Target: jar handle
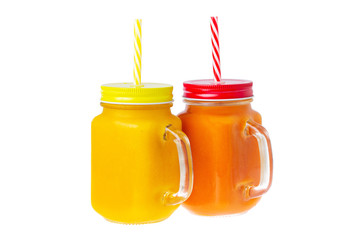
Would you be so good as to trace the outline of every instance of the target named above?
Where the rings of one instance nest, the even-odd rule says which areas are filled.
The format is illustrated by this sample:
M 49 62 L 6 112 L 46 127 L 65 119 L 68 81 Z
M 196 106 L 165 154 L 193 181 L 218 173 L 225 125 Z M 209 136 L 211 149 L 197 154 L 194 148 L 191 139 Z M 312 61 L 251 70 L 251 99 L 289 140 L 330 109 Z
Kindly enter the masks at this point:
M 245 128 L 245 135 L 250 135 L 255 137 L 257 141 L 260 155 L 260 178 L 259 185 L 255 186 L 251 185 L 246 186 L 244 191 L 245 195 L 245 199 L 250 199 L 259 197 L 266 193 L 269 189 L 271 185 L 272 181 L 273 162 L 271 145 L 268 133 L 264 127 L 259 124 L 254 122 L 255 121 L 247 120 Z
M 182 131 L 178 130 L 170 130 L 167 126 L 166 128 L 165 135 L 170 134 L 174 136 L 174 141 L 177 147 L 178 155 L 179 159 L 180 175 L 180 181 L 178 193 L 166 192 L 164 196 L 164 205 L 175 205 L 180 204 L 188 199 L 192 191 L 193 185 L 193 167 L 191 151 L 189 139 L 187 137 Z

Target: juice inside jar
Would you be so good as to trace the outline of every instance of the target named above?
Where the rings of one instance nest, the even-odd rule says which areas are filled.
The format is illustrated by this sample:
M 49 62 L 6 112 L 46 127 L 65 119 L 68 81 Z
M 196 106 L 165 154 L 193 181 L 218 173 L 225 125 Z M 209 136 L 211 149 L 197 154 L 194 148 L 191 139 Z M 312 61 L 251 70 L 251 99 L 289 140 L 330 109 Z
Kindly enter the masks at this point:
M 261 115 L 252 109 L 250 105 L 251 100 L 244 100 L 232 105 L 230 101 L 225 104 L 206 106 L 195 105 L 189 104 L 183 113 L 179 114 L 183 124 L 183 130 L 187 135 L 190 141 L 193 155 L 194 183 L 193 191 L 190 197 L 183 205 L 189 210 L 197 214 L 204 215 L 227 215 L 245 212 L 257 204 L 260 198 L 246 199 L 243 193 L 244 186 L 249 185 L 258 185 L 260 177 L 260 159 L 257 141 L 255 137 L 251 136 L 246 136 L 244 131 L 246 122 L 249 118 L 260 124 L 261 122 Z
M 181 123 L 178 117 L 171 114 L 170 109 L 171 104 L 134 106 L 128 105 L 118 105 L 102 103 L 104 109 L 103 113 L 95 118 L 92 123 L 92 206 L 98 213 L 108 220 L 123 223 L 148 223 L 160 221 L 170 216 L 179 205 L 167 206 L 162 202 L 164 193 L 168 191 L 176 192 L 179 186 L 179 165 L 176 147 L 172 140 L 164 141 L 165 126 L 171 125 L 176 129 L 181 129 Z

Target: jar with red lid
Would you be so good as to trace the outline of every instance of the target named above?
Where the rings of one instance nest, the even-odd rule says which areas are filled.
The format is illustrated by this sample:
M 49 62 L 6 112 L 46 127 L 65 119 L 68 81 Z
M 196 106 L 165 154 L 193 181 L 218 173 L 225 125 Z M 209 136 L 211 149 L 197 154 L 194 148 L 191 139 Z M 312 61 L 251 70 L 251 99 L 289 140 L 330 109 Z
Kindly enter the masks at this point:
M 261 124 L 261 115 L 250 107 L 253 100 L 252 82 L 245 80 L 224 79 L 219 84 L 208 78 L 205 80 L 184 81 L 184 100 L 186 104 L 186 108 L 179 116 L 183 124 L 183 131 L 187 134 L 192 148 L 194 179 L 194 184 L 191 197 L 182 205 L 195 214 L 211 216 L 236 214 L 245 212 L 255 206 L 263 194 L 267 192 L 271 185 L 272 177 L 272 153 L 270 141 L 267 131 Z

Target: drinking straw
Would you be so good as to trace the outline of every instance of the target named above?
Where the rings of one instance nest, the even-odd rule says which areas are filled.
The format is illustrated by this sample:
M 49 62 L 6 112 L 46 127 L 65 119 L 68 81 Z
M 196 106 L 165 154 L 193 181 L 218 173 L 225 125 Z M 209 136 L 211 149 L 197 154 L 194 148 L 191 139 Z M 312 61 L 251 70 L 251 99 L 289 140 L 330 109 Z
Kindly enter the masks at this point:
M 142 19 L 136 19 L 134 25 L 134 68 L 133 72 L 135 84 L 138 86 L 142 85 L 141 84 L 141 67 L 142 49 L 141 44 L 142 36 L 141 29 L 142 23 Z
M 220 56 L 219 39 L 218 22 L 218 18 L 217 16 L 215 17 L 211 17 L 211 21 L 210 23 L 212 35 L 211 41 L 212 39 L 212 51 L 213 63 L 213 67 L 214 81 L 218 83 L 221 81 L 221 77 L 220 60 Z

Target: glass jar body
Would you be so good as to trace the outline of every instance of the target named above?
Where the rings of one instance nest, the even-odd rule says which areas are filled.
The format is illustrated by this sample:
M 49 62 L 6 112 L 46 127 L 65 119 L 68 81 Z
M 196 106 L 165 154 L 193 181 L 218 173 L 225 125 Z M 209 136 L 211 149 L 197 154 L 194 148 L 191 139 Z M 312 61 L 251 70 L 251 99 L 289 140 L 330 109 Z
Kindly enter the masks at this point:
M 115 222 L 130 224 L 138 224 L 156 222 L 168 218 L 179 205 L 164 205 L 164 194 L 169 191 L 176 192 L 179 187 L 179 165 L 177 147 L 172 141 L 165 140 L 165 130 L 168 126 L 172 129 L 181 129 L 181 122 L 179 118 L 171 114 L 170 108 L 173 104 L 145 105 L 123 105 L 102 103 L 103 112 L 92 120 L 92 127 L 91 196 L 93 208 L 106 219 Z
M 192 149 L 194 176 L 194 184 L 193 191 L 189 199 L 183 204 L 185 208 L 196 214 L 209 216 L 237 214 L 245 212 L 257 204 L 261 197 L 249 199 L 244 192 L 245 187 L 251 185 L 258 185 L 260 178 L 260 155 L 257 141 L 255 137 L 246 134 L 246 123 L 250 120 L 261 125 L 261 115 L 252 109 L 250 104 L 253 99 L 244 99 L 246 100 L 226 101 L 217 101 L 185 100 L 186 108 L 179 116 L 182 121 L 183 126 L 183 130 L 187 135 L 191 143 Z

